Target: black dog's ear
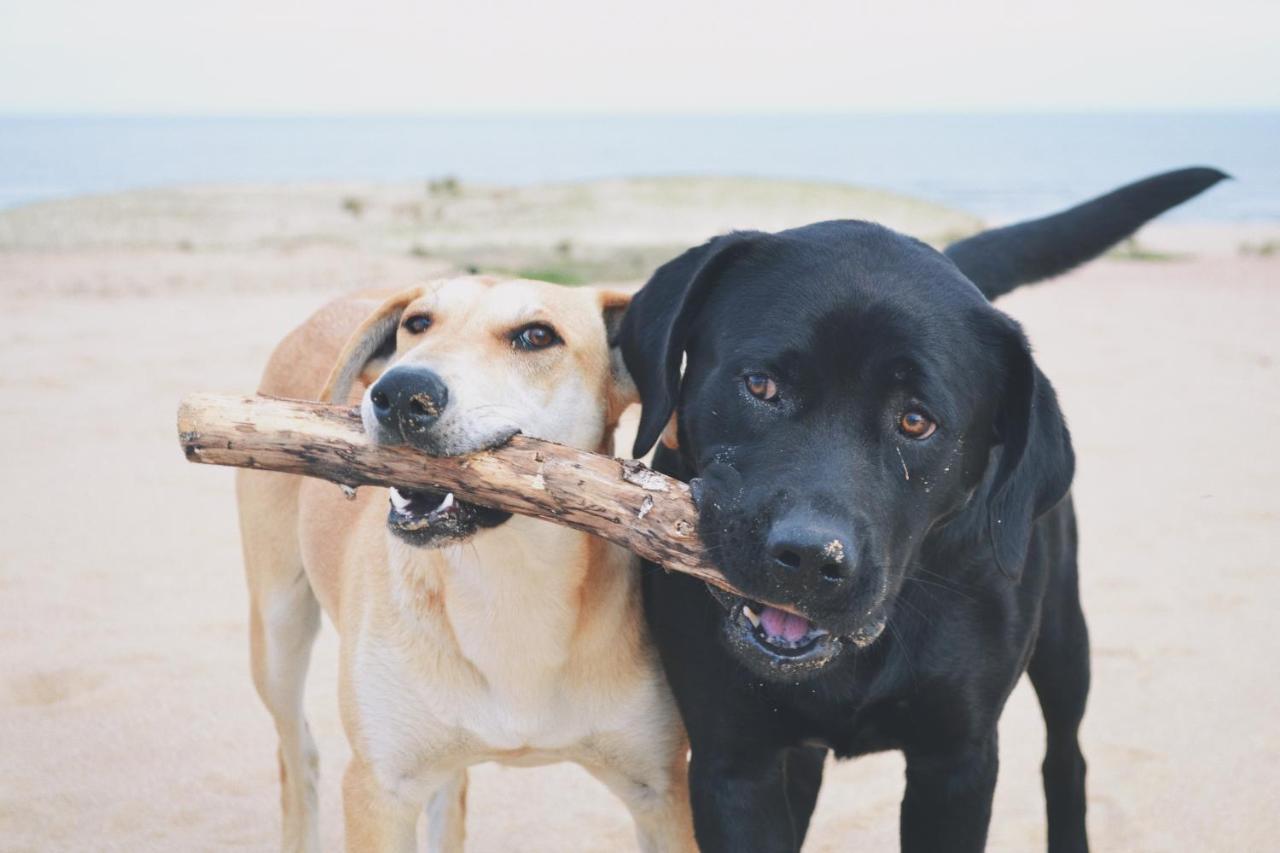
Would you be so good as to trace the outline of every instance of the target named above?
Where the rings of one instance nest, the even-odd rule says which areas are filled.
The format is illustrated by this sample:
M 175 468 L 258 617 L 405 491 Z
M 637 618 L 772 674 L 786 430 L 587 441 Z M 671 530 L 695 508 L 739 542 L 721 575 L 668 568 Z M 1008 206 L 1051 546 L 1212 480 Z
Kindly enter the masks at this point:
M 1010 579 L 1019 581 L 1024 566 L 1035 520 L 1055 506 L 1068 493 L 1074 473 L 1074 455 L 1068 430 L 1051 385 L 1035 364 L 1025 337 L 1016 323 L 1008 321 L 1010 328 L 1004 336 L 1006 375 L 1005 391 L 995 422 L 1001 452 L 997 470 L 988 495 L 988 521 L 991 544 L 998 567 Z
M 678 402 L 681 363 L 693 319 L 721 271 L 748 246 L 755 235 L 751 232 L 740 232 L 718 237 L 685 253 L 661 266 L 632 300 L 623 318 L 613 343 L 620 348 L 628 371 L 638 390 L 642 411 L 633 453 L 636 458 L 643 457 L 659 438 Z

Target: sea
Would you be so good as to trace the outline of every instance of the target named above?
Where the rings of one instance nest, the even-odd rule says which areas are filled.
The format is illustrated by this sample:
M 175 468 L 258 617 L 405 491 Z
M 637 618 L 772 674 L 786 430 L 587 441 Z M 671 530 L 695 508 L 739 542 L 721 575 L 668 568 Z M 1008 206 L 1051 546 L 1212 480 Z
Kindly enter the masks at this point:
M 341 181 L 395 182 L 444 178 L 496 184 L 523 184 L 627 176 L 716 174 L 835 181 L 893 190 L 974 212 L 993 222 L 1048 212 L 1142 176 L 1185 165 L 1213 165 L 1236 179 L 1171 213 L 1170 220 L 1230 222 L 1280 220 L 1280 112 L 1253 113 L 1133 114 L 598 116 L 336 117 L 200 117 L 0 116 L 0 209 L 83 194 L 183 185 Z

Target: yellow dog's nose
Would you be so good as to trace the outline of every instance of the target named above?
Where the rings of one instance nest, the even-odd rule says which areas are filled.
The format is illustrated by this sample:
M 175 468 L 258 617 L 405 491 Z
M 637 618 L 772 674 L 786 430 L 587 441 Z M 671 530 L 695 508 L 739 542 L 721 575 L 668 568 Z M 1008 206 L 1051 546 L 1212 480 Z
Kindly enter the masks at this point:
M 392 367 L 371 387 L 369 400 L 380 427 L 392 438 L 413 443 L 415 436 L 422 436 L 434 426 L 448 403 L 448 389 L 443 379 L 432 370 L 419 366 Z

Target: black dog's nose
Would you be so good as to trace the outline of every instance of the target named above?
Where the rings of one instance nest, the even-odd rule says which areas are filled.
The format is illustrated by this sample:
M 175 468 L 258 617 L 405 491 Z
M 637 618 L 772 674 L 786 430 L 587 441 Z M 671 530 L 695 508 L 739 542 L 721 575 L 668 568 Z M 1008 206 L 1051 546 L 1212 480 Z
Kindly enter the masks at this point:
M 827 580 L 836 581 L 847 579 L 853 575 L 853 555 L 847 537 L 839 535 L 826 526 L 789 521 L 784 521 L 775 525 L 768 538 L 766 546 L 769 557 L 778 568 L 794 573 L 819 574 Z
M 407 366 L 393 368 L 380 377 L 370 390 L 370 404 L 381 428 L 394 439 L 415 443 L 415 438 L 423 438 L 440 417 L 448 402 L 448 389 L 443 380 L 434 372 L 424 367 Z

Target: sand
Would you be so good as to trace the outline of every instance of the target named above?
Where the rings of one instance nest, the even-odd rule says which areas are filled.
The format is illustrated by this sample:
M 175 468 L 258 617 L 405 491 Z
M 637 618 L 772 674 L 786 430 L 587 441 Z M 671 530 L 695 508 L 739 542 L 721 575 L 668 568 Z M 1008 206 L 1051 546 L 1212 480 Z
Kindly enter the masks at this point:
M 0 254 L 0 525 L 0 850 L 267 850 L 277 845 L 278 798 L 272 725 L 249 683 L 244 590 L 229 471 L 188 465 L 177 448 L 173 422 L 176 401 L 186 391 L 250 391 L 273 342 L 330 294 L 362 284 L 413 279 L 440 267 L 440 261 L 333 244 L 181 249 L 154 244 L 125 248 L 49 238 L 43 246 L 11 240 Z M 1094 688 L 1082 738 L 1090 767 L 1090 827 L 1098 850 L 1258 850 L 1280 835 L 1280 691 L 1274 611 L 1280 596 L 1280 456 L 1272 433 L 1280 418 L 1280 257 L 1240 253 L 1240 242 L 1275 240 L 1280 227 L 1160 228 L 1143 243 L 1181 256 L 1165 261 L 1108 260 L 1003 302 L 1026 326 L 1070 418 L 1080 462 L 1075 492 L 1082 533 L 1083 594 L 1094 643 Z M 574 766 L 535 769 L 476 768 L 472 773 L 468 849 L 539 851 L 634 849 L 629 818 L 605 790 Z M 806 850 L 895 850 L 903 764 L 895 754 L 831 766 Z M 1038 769 L 1044 733 L 1025 682 L 1013 695 L 1001 725 L 1001 764 L 990 850 L 1043 850 L 1044 824 Z M 322 828 L 328 849 L 341 845 L 338 781 L 348 752 L 335 712 L 335 635 L 325 626 L 313 664 L 307 707 L 322 755 Z

